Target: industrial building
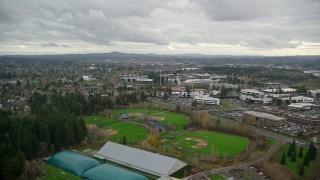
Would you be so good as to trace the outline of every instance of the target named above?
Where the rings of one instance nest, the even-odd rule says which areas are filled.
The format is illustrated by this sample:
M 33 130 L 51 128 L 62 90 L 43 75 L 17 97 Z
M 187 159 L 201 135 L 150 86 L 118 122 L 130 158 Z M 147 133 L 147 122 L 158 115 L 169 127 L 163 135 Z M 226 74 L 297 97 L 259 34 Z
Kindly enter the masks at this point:
M 243 114 L 242 118 L 245 123 L 263 125 L 261 126 L 274 127 L 278 127 L 284 124 L 285 120 L 286 120 L 285 118 L 276 116 L 271 114 L 254 111 L 244 111 Z

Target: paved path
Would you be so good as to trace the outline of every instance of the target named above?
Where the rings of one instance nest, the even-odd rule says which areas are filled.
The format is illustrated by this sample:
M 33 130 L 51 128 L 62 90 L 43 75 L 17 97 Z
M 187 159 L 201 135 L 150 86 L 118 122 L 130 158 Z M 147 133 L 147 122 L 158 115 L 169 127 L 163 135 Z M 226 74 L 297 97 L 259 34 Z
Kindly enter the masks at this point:
M 204 178 L 204 177 L 213 175 L 218 173 L 224 174 L 228 174 L 235 179 L 237 179 L 237 177 L 235 177 L 232 175 L 230 175 L 230 170 L 239 169 L 246 169 L 256 164 L 260 164 L 261 163 L 269 160 L 272 158 L 273 152 L 279 150 L 281 147 L 281 143 L 276 143 L 260 158 L 254 161 L 242 163 L 237 165 L 220 168 L 217 169 L 200 172 L 196 174 L 192 175 L 183 179 L 188 180 L 195 180 Z M 253 179 L 264 179 L 264 178 L 258 175 L 259 176 L 255 176 L 253 173 L 252 176 L 254 176 Z

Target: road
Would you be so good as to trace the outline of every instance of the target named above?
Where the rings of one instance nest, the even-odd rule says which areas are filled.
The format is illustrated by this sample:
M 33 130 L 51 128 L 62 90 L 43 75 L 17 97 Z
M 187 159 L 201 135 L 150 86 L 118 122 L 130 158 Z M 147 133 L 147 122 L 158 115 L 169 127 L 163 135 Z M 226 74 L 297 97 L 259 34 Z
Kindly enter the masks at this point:
M 261 179 L 265 179 L 264 176 L 259 175 L 257 171 L 256 172 L 254 171 L 249 167 L 254 166 L 257 164 L 261 164 L 262 162 L 269 161 L 273 156 L 274 152 L 277 152 L 281 147 L 281 143 L 276 143 L 270 148 L 268 150 L 263 156 L 256 160 L 250 162 L 246 162 L 239 164 L 231 166 L 201 172 L 192 175 L 188 177 L 184 178 L 184 180 L 194 180 L 201 179 L 204 177 L 210 176 L 216 174 L 222 174 L 228 178 L 232 178 L 231 177 L 235 180 L 238 179 L 242 179 L 246 177 L 236 177 L 238 176 L 230 171 L 232 170 L 241 169 L 243 174 L 250 177 L 251 179 L 255 179 L 259 180 Z
M 253 126 L 249 126 L 251 129 L 257 133 L 261 134 L 267 137 L 275 139 L 280 142 L 287 143 L 287 142 L 291 142 L 296 138 L 286 136 L 279 134 L 260 128 Z M 209 118 L 216 119 L 220 119 L 222 123 L 225 122 L 236 122 L 233 120 L 231 120 L 227 118 L 210 114 L 209 117 Z M 309 142 L 304 140 L 298 139 L 298 140 L 296 139 L 297 142 L 301 142 L 303 144 L 308 145 L 311 143 Z M 319 145 L 315 145 L 319 150 L 320 146 Z M 300 146 L 302 145 L 300 144 L 296 144 Z

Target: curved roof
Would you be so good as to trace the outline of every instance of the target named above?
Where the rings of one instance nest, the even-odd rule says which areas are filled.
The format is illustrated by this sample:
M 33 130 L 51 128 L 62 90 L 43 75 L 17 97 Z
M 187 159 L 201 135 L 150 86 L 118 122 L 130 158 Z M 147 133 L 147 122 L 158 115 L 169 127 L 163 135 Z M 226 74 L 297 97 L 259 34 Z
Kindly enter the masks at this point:
M 47 163 L 69 172 L 78 176 L 80 176 L 87 170 L 97 166 L 101 164 L 96 160 L 72 151 L 66 150 L 57 153 L 48 159 Z
M 104 180 L 148 180 L 146 177 L 136 173 L 129 171 L 125 169 L 121 168 L 108 164 L 102 164 L 85 172 L 81 177 L 84 179 L 95 180 L 103 179 Z

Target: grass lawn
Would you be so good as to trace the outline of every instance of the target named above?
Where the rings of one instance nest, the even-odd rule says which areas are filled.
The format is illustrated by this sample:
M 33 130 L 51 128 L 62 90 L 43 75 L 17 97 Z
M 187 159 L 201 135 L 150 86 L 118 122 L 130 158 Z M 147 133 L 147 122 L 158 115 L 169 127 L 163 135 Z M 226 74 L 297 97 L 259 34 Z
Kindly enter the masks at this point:
M 83 84 L 86 85 L 94 85 L 98 82 L 94 81 L 83 81 Z
M 102 128 L 118 130 L 118 134 L 108 137 L 111 141 L 118 142 L 122 142 L 123 136 L 126 136 L 128 144 L 135 144 L 143 140 L 147 137 L 147 129 L 141 126 L 118 120 L 117 118 L 120 114 L 137 113 L 149 114 L 151 115 L 164 117 L 166 119 L 157 123 L 162 124 L 170 124 L 176 126 L 177 133 L 182 133 L 185 131 L 181 128 L 185 126 L 189 118 L 189 117 L 183 114 L 176 113 L 170 112 L 166 112 L 154 109 L 147 110 L 145 109 L 121 109 L 113 111 L 113 118 L 109 118 L 98 116 L 83 116 L 84 120 L 86 124 L 94 124 Z M 171 136 L 168 132 L 161 135 L 163 137 L 167 138 Z
M 236 105 L 230 102 L 223 100 L 222 100 L 220 104 L 221 105 L 223 109 L 229 110 L 233 109 L 237 107 Z
M 133 124 L 126 122 L 122 123 L 120 123 L 112 126 L 108 126 L 107 129 L 111 128 L 118 131 L 118 134 L 110 136 L 109 139 L 112 141 L 116 142 L 121 143 L 124 136 L 126 137 L 128 145 L 129 144 L 136 144 L 145 139 L 146 139 L 147 135 L 147 129 L 139 125 Z
M 129 144 L 136 144 L 141 141 L 145 139 L 147 136 L 147 130 L 146 128 L 139 125 L 133 124 L 126 122 L 118 120 L 110 119 L 104 118 L 106 117 L 92 116 L 86 116 L 82 117 L 84 118 L 86 124 L 95 124 L 99 127 L 107 129 L 113 129 L 118 131 L 118 134 L 113 135 L 108 137 L 109 140 L 120 143 L 122 142 L 123 136 L 126 136 L 127 142 Z
M 298 153 L 300 149 L 300 147 L 298 146 L 296 146 L 297 155 L 296 162 L 292 162 L 290 159 L 292 158 L 287 156 L 286 157 L 286 165 L 284 165 L 292 171 L 299 176 L 299 164 L 303 164 L 303 159 L 305 158 L 300 158 L 298 157 Z M 285 144 L 282 149 L 279 153 L 276 158 L 276 162 L 280 164 L 281 158 L 284 151 L 287 155 L 287 153 L 290 145 L 289 144 Z M 307 174 L 308 176 L 309 170 L 310 163 L 309 166 L 304 166 L 304 170 L 306 176 Z M 303 155 L 305 155 L 307 151 L 308 150 L 304 148 L 303 151 Z
M 267 145 L 269 148 L 277 142 L 275 139 L 271 138 L 269 138 L 267 142 Z
M 119 110 L 114 110 L 113 112 L 114 118 L 108 119 L 106 117 L 92 116 L 83 116 L 84 119 L 86 124 L 95 124 L 102 120 L 104 121 L 104 125 L 106 126 L 119 122 L 116 118 L 121 114 L 136 113 L 150 114 L 151 115 L 164 117 L 166 119 L 158 123 L 165 124 L 170 124 L 175 125 L 181 127 L 185 126 L 189 118 L 189 117 L 183 114 L 176 113 L 172 112 L 166 112 L 153 109 L 149 110 L 141 109 L 121 109 Z
M 111 119 L 107 119 L 106 117 L 94 116 L 83 116 L 83 118 L 86 124 L 97 124 L 95 125 L 103 127 L 108 126 L 121 122 L 122 121 Z
M 57 168 L 46 163 L 43 163 L 43 168 L 46 172 L 46 175 L 37 179 L 41 180 L 81 180 L 81 178 L 70 173 Z
M 210 180 L 224 180 L 227 179 L 223 176 L 219 174 L 214 174 L 216 175 L 209 176 Z
M 235 156 L 245 149 L 245 147 L 249 145 L 250 141 L 246 138 L 238 136 L 208 131 L 195 131 L 197 132 L 193 132 L 185 134 L 181 136 L 176 137 L 173 141 L 173 143 L 177 143 L 177 146 L 181 147 L 191 152 L 204 153 L 210 153 L 213 151 L 216 155 L 220 156 L 224 156 L 225 155 L 229 157 L 231 157 Z M 204 147 L 197 149 L 191 147 L 189 146 L 195 145 L 195 141 L 186 140 L 184 139 L 188 137 L 198 138 L 208 142 L 208 145 Z
M 165 118 L 165 120 L 159 122 L 159 123 L 164 124 L 170 124 L 181 127 L 185 126 L 189 118 L 189 117 L 183 114 L 176 113 L 172 112 L 166 112 L 158 110 L 153 109 L 149 110 L 143 109 L 119 109 L 121 110 L 117 110 L 113 111 L 114 115 L 126 114 L 131 113 L 139 113 L 148 114 L 156 116 L 160 116 Z
M 151 110 L 147 109 L 137 109 L 131 108 L 133 109 L 122 109 L 114 110 L 113 113 L 115 115 L 125 114 L 132 113 L 138 113 L 149 114 L 153 114 L 161 112 L 160 110 L 150 109 Z
M 186 125 L 188 121 L 189 117 L 183 114 L 180 114 L 172 112 L 166 112 L 162 113 L 155 115 L 157 116 L 165 117 L 165 120 L 159 122 L 162 124 L 171 124 L 179 127 L 183 127 L 186 126 Z

